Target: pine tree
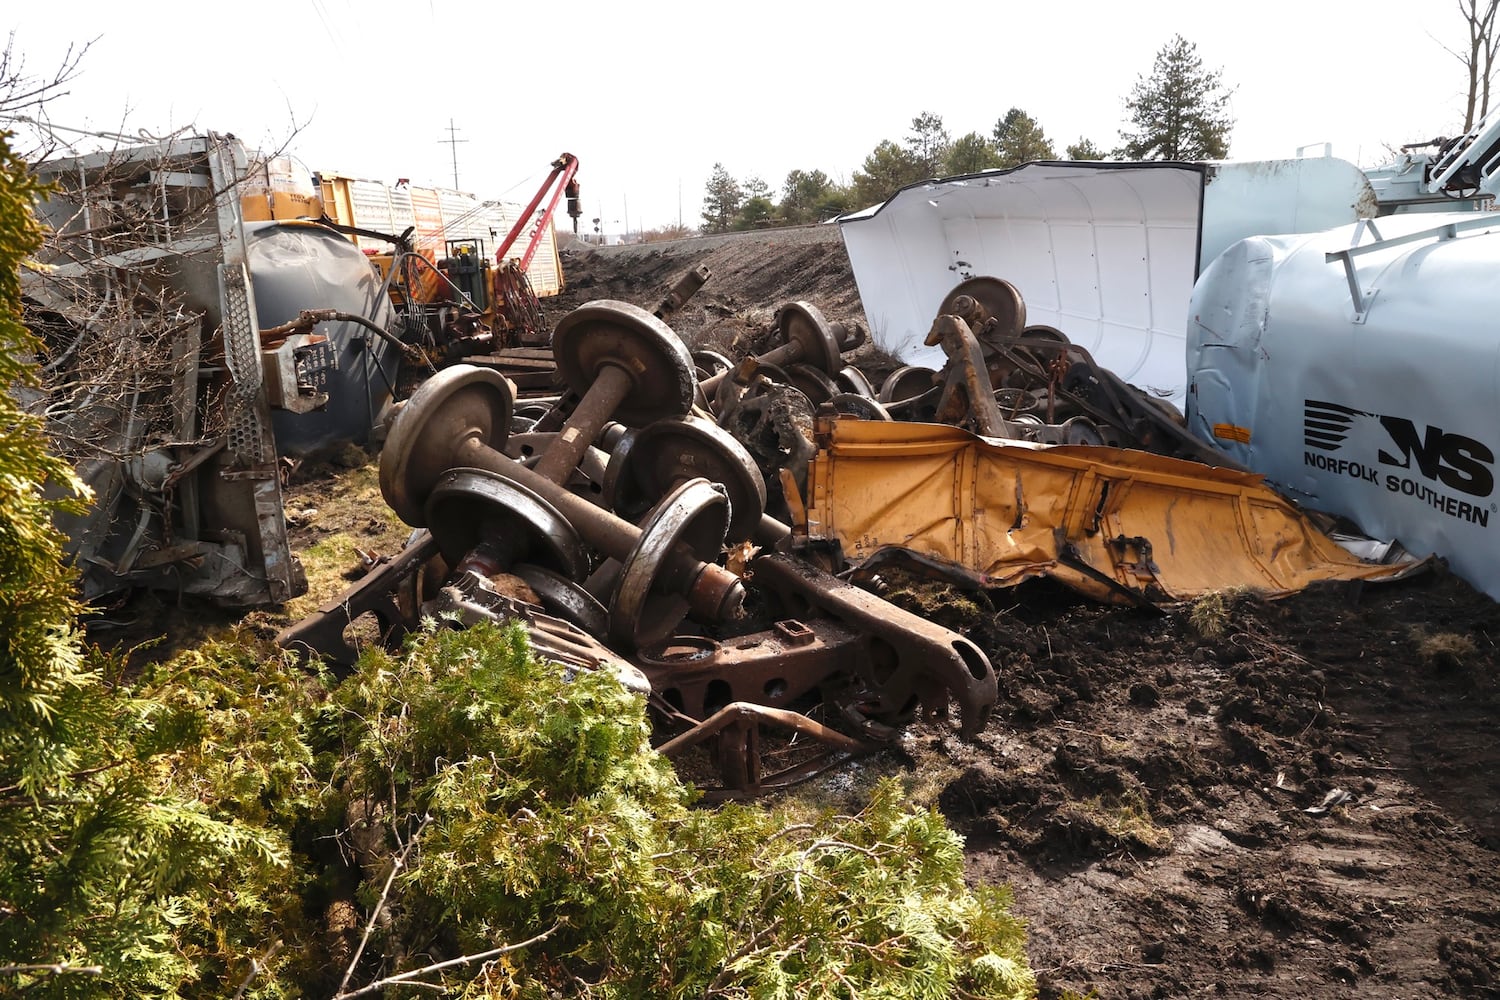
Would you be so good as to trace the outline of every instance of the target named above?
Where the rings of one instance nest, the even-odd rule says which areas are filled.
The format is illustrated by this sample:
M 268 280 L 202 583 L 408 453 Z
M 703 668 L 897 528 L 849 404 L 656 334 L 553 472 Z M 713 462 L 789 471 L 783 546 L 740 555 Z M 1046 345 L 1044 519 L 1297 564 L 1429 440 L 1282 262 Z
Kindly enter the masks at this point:
M 1018 107 L 1013 107 L 995 125 L 993 135 L 1001 167 L 1013 167 L 1031 161 L 1056 159 L 1055 150 L 1037 121 Z
M 705 191 L 702 214 L 702 231 L 706 233 L 721 233 L 729 231 L 744 201 L 744 193 L 740 185 L 727 171 L 721 163 L 715 163 Z
M 1081 136 L 1078 142 L 1068 145 L 1065 150 L 1067 158 L 1074 161 L 1093 160 L 1101 160 L 1106 158 L 1106 152 L 1098 147 L 1089 139 Z
M 920 179 L 937 175 L 951 142 L 940 115 L 926 110 L 912 119 L 912 130 L 907 139 L 907 147 L 915 162 L 920 165 Z
M 821 170 L 806 171 L 795 168 L 787 174 L 782 190 L 782 199 L 779 209 L 780 215 L 788 224 L 802 224 L 819 221 L 818 204 L 835 187 L 828 176 Z
M 732 226 L 733 230 L 740 231 L 768 227 L 776 224 L 774 217 L 775 206 L 769 197 L 761 194 L 745 198 Z
M 1124 158 L 1189 161 L 1226 158 L 1233 122 L 1227 107 L 1232 91 L 1223 89 L 1220 70 L 1206 71 L 1194 45 L 1178 34 L 1157 53 L 1150 78 L 1139 77 L 1126 104 L 1135 131 L 1121 131 Z
M 867 205 L 883 201 L 903 187 L 933 175 L 914 153 L 890 140 L 883 140 L 866 157 L 860 169 L 854 172 L 853 183 L 856 204 Z
M 948 151 L 943 168 L 945 174 L 967 174 L 1000 167 L 1002 163 L 992 141 L 977 132 L 970 132 L 953 141 Z

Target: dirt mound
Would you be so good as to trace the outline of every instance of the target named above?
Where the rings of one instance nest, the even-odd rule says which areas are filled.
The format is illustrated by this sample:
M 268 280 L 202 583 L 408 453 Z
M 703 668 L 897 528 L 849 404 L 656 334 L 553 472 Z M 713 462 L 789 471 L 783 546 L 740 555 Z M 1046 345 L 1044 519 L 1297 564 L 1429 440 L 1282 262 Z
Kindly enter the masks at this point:
M 1495 678 L 1500 606 L 1452 576 L 1436 574 L 1398 585 L 1320 588 L 1273 604 L 1225 596 L 1166 614 L 1093 606 L 1045 583 L 960 601 L 916 583 L 894 586 L 888 596 L 965 632 L 991 656 L 1002 681 L 998 717 L 976 745 L 919 729 L 909 736 L 903 761 L 965 836 L 971 877 L 1015 885 L 1018 910 L 1033 920 L 1030 955 L 1047 997 L 1096 989 L 1101 997 L 1500 996 L 1496 850 L 1500 845 L 1500 687 Z M 681 273 L 706 263 L 715 275 L 671 324 L 690 340 L 744 330 L 785 301 L 806 298 L 832 319 L 864 321 L 847 258 L 832 227 L 579 251 L 564 261 L 569 291 L 548 306 L 556 315 L 593 298 L 617 298 L 651 309 Z
M 554 322 L 572 308 L 597 299 L 616 299 L 653 310 L 680 276 L 700 265 L 708 265 L 713 276 L 668 323 L 690 344 L 729 344 L 735 333 L 769 319 L 777 307 L 789 301 L 806 300 L 818 307 L 830 321 L 866 323 L 839 230 L 834 226 L 817 226 L 627 246 L 575 249 L 564 254 L 565 291 L 554 299 L 543 300 L 546 317 Z

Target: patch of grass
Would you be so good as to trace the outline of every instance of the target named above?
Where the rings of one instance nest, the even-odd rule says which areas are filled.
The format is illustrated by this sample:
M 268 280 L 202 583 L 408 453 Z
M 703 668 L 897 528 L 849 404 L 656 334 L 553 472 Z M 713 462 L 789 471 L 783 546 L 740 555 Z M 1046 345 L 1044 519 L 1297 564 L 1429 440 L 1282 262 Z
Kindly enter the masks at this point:
M 1422 663 L 1429 668 L 1444 670 L 1456 669 L 1465 666 L 1478 650 L 1475 643 L 1467 636 L 1451 632 L 1429 633 L 1421 627 L 1413 627 L 1410 631 L 1411 638 L 1416 643 L 1417 651 Z
M 990 615 L 974 595 L 948 583 L 923 579 L 896 569 L 881 571 L 889 586 L 881 596 L 896 606 L 919 615 L 942 626 L 961 632 L 977 627 Z
M 1169 830 L 1155 823 L 1144 799 L 1137 792 L 1128 792 L 1098 796 L 1072 803 L 1072 809 L 1079 817 L 1096 825 L 1100 831 L 1123 843 L 1135 843 L 1154 851 L 1166 850 L 1171 844 L 1172 836 Z
M 341 585 L 348 585 L 343 575 L 356 563 L 357 557 L 354 552 L 355 542 L 347 533 L 339 533 L 318 541 L 299 554 L 309 581 L 309 594 L 298 600 L 290 603 L 287 609 L 295 614 L 297 605 L 301 602 L 314 604 L 322 602 L 314 599 L 315 593 L 325 598 L 330 592 L 337 593 Z
M 362 465 L 338 477 L 336 486 L 325 493 L 308 491 L 286 500 L 289 509 L 317 508 L 311 523 L 312 530 L 325 533 L 315 541 L 302 547 L 297 544 L 308 536 L 293 535 L 293 541 L 308 581 L 308 593 L 285 604 L 285 613 L 295 620 L 309 613 L 348 586 L 351 581 L 349 575 L 362 563 L 357 549 L 388 554 L 401 550 L 411 530 L 386 505 L 379 486 L 379 463 L 366 457 Z
M 1240 586 L 1219 591 L 1212 591 L 1201 596 L 1192 603 L 1188 616 L 1189 623 L 1198 634 L 1206 639 L 1218 639 L 1228 632 L 1236 607 L 1251 596 L 1249 590 Z
M 1229 605 L 1222 592 L 1215 591 L 1204 595 L 1193 602 L 1189 614 L 1189 622 L 1202 638 L 1211 639 L 1222 637 L 1227 627 L 1229 616 Z
M 908 801 L 912 806 L 920 808 L 935 808 L 943 791 L 964 774 L 964 768 L 925 735 L 907 739 L 905 748 L 914 763 L 905 779 Z

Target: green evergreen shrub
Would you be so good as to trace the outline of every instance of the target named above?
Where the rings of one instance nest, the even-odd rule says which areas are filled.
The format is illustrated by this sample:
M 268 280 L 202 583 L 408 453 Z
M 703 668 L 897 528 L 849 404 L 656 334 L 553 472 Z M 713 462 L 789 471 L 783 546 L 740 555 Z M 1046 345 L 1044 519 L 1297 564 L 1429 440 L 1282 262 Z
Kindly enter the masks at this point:
M 83 647 L 76 624 L 79 607 L 52 516 L 60 509 L 79 510 L 86 492 L 68 465 L 49 450 L 41 421 L 20 407 L 15 389 L 33 384 L 39 344 L 21 322 L 20 271 L 40 242 L 31 207 L 42 192 L 0 132 L 0 971 L 0 993 L 48 996 L 171 996 L 203 975 L 202 951 L 187 944 L 196 935 L 206 940 L 259 886 L 281 880 L 288 861 L 281 835 L 260 825 L 231 822 L 178 773 L 181 754 L 198 752 L 209 727 L 203 714 L 174 712 L 170 706 L 131 696 L 104 681 L 110 659 Z M 236 954 L 231 961 L 249 966 L 249 959 Z
M 1022 951 L 1024 932 L 1002 891 L 970 892 L 963 883 L 961 842 L 933 811 L 909 811 L 898 783 L 884 781 L 859 815 L 806 817 L 756 804 L 694 810 L 692 793 L 651 748 L 644 704 L 607 675 L 584 672 L 567 680 L 561 667 L 531 658 L 521 629 L 484 626 L 460 633 L 439 630 L 424 636 L 402 662 L 370 653 L 329 702 L 343 721 L 346 756 L 332 784 L 387 798 L 397 809 L 395 828 L 411 832 L 426 818 L 419 842 L 391 897 L 389 934 L 454 958 L 550 932 L 545 941 L 506 959 L 507 979 L 522 997 L 573 996 L 608 997 L 924 997 L 1029 995 L 1034 985 Z M 472 995 L 487 995 L 493 980 L 471 968 L 461 972 Z

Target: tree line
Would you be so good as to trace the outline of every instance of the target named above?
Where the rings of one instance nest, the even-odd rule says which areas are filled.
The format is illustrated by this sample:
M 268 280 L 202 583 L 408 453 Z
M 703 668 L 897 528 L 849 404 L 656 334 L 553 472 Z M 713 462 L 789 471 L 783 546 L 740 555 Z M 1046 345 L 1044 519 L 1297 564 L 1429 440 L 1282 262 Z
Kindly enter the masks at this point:
M 1037 119 L 1020 107 L 1011 107 L 986 134 L 974 130 L 953 139 L 936 111 L 923 111 L 914 117 L 904 141 L 880 140 L 846 184 L 817 169 L 790 170 L 778 192 L 757 175 L 738 181 L 722 163 L 716 163 L 704 189 L 701 232 L 718 233 L 824 221 L 860 207 L 879 203 L 909 184 L 931 178 L 1015 167 L 1031 161 L 1059 159 L 1057 146 Z M 1233 122 L 1227 107 L 1233 90 L 1224 88 L 1221 71 L 1205 68 L 1194 44 L 1178 34 L 1157 52 L 1150 75 L 1140 75 L 1125 102 L 1130 128 L 1120 130 L 1120 142 L 1108 150 L 1084 136 L 1062 147 L 1063 156 L 1070 160 L 1132 159 L 1185 160 L 1221 159 L 1227 156 Z

